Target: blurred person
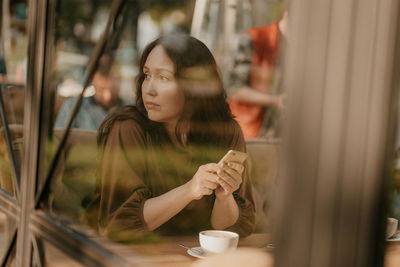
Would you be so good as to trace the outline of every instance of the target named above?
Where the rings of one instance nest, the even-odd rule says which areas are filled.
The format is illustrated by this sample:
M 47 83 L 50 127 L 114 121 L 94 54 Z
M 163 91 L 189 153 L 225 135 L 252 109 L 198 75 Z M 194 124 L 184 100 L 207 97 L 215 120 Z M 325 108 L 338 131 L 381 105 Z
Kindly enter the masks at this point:
M 131 102 L 119 98 L 119 87 L 118 82 L 115 82 L 109 73 L 110 72 L 101 68 L 93 75 L 91 84 L 95 90 L 95 94 L 92 96 L 83 98 L 79 111 L 74 120 L 71 128 L 78 128 L 86 130 L 97 131 L 101 123 L 109 113 L 112 110 L 116 107 L 131 104 Z M 73 97 L 66 100 L 63 104 L 56 118 L 55 127 L 58 128 L 65 127 L 69 118 L 71 112 L 78 98 L 79 97 Z
M 101 176 L 98 187 L 98 198 L 93 203 L 88 211 L 88 220 L 103 234 L 115 241 L 126 242 L 133 241 L 145 234 L 176 235 L 197 234 L 200 230 L 211 229 L 227 229 L 238 233 L 242 236 L 247 236 L 253 231 L 255 222 L 254 198 L 248 175 L 247 165 L 236 163 L 216 164 L 229 149 L 245 151 L 246 147 L 240 127 L 233 118 L 226 100 L 226 96 L 215 60 L 206 46 L 198 40 L 187 35 L 174 35 L 161 37 L 150 43 L 144 50 L 140 62 L 136 88 L 137 99 L 136 106 L 126 106 L 110 114 L 101 125 L 98 134 L 98 142 L 102 149 Z
M 282 45 L 285 41 L 287 34 L 288 12 L 285 11 L 282 18 L 266 25 L 249 29 L 246 34 L 242 35 L 239 39 L 238 47 L 235 56 L 233 68 L 230 72 L 229 98 L 229 102 L 232 112 L 242 129 L 245 138 L 250 138 L 265 137 L 269 136 L 276 137 L 277 133 L 273 129 L 277 114 L 276 111 L 283 108 L 284 94 L 280 93 L 280 62 L 279 58 Z

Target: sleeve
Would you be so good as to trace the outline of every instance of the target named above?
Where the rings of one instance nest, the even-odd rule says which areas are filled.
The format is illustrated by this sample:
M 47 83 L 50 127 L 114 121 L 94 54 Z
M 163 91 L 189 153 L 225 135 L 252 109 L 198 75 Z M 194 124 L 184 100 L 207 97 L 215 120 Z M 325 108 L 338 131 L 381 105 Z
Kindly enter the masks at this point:
M 235 224 L 225 230 L 232 231 L 238 233 L 240 237 L 244 237 L 250 235 L 254 231 L 255 227 L 255 216 L 256 212 L 255 207 L 255 199 L 252 186 L 249 175 L 249 167 L 247 161 L 245 164 L 245 169 L 243 175 L 243 180 L 241 185 L 239 189 L 232 194 L 239 208 L 239 217 Z M 232 142 L 232 148 L 239 151 L 246 152 L 246 146 L 244 138 L 239 125 L 236 124 Z
M 238 44 L 234 53 L 234 55 L 232 67 L 229 72 L 229 79 L 227 89 L 228 96 L 239 88 L 244 86 L 249 85 L 250 76 L 251 68 L 253 53 L 253 46 L 251 36 L 247 33 L 243 33 L 245 34 L 240 35 L 238 40 Z
M 103 156 L 101 167 L 101 185 L 99 213 L 99 228 L 102 233 L 115 241 L 125 241 L 136 237 L 131 235 L 147 231 L 146 223 L 143 218 L 143 206 L 145 201 L 151 197 L 151 192 L 145 183 L 145 179 L 147 170 L 145 153 L 146 149 L 145 142 L 145 135 L 142 129 L 138 123 L 132 120 L 116 121 L 111 130 L 104 147 Z

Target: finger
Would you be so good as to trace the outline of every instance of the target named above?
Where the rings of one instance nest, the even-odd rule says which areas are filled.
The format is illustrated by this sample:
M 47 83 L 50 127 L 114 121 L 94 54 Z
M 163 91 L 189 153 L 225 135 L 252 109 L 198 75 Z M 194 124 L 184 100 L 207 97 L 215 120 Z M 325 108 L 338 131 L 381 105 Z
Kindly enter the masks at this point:
M 218 179 L 217 181 L 219 184 L 221 179 L 226 183 L 230 185 L 232 187 L 237 187 L 240 183 L 233 178 L 225 172 L 223 171 L 222 171 L 218 173 Z
M 234 188 L 224 180 L 222 179 L 220 179 L 218 180 L 221 187 L 227 192 L 233 192 L 234 190 Z
M 205 195 L 211 195 L 213 192 L 213 190 L 206 188 L 204 188 L 202 192 L 204 196 Z
M 212 173 L 210 172 L 203 173 L 205 174 L 201 176 L 201 181 L 207 181 L 213 183 L 217 183 L 218 175 L 217 176 L 217 171 Z
M 240 174 L 242 174 L 244 170 L 244 168 L 243 164 L 232 162 L 227 163 L 228 166 L 236 171 Z
M 242 180 L 242 174 L 240 173 L 236 170 L 232 168 L 227 165 L 224 165 L 223 169 L 225 173 L 226 173 L 233 178 L 239 182 L 243 181 Z
M 220 174 L 228 177 L 229 178 L 233 179 L 236 182 L 234 183 L 239 185 L 242 181 L 241 173 L 240 175 L 237 171 L 230 168 L 226 166 L 226 167 L 223 168 L 223 173 Z
M 207 181 L 209 180 L 205 180 L 201 182 L 201 186 L 208 189 L 214 190 L 219 184 L 217 181 L 213 182 Z
M 215 163 L 210 163 L 206 164 L 201 166 L 201 167 L 204 171 L 208 172 L 215 173 L 218 171 L 219 167 L 219 165 Z

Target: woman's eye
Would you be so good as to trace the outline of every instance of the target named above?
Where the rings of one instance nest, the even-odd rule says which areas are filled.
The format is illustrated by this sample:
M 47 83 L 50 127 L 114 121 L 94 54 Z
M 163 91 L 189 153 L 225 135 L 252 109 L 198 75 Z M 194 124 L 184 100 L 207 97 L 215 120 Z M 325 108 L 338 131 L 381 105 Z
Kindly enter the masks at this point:
M 146 80 L 150 78 L 150 75 L 148 73 L 144 73 L 144 77 Z
M 169 80 L 168 77 L 161 75 L 160 74 L 160 79 L 164 81 L 168 81 Z

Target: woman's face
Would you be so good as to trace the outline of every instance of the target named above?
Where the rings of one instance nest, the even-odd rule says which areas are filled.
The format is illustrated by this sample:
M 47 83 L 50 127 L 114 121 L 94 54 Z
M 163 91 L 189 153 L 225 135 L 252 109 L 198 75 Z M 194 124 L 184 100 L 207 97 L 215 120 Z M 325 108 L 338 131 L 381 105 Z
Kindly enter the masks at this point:
M 148 114 L 149 119 L 153 121 L 165 123 L 168 128 L 175 127 L 183 109 L 185 100 L 183 92 L 178 88 L 178 84 L 175 75 L 175 66 L 161 45 L 157 45 L 149 54 L 143 68 L 145 78 L 141 87 L 143 102 Z

